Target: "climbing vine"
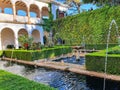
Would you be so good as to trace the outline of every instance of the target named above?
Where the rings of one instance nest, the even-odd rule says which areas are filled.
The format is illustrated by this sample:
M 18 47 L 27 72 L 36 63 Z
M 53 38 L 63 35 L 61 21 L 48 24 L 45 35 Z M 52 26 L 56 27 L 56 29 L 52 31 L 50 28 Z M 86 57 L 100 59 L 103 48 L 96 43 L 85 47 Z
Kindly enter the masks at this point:
M 120 6 L 112 6 L 114 7 L 105 6 L 105 7 L 92 11 L 87 12 L 83 12 L 83 13 L 72 16 L 69 16 L 65 18 L 59 19 L 55 21 L 54 20 L 54 24 L 53 27 L 56 33 L 59 33 L 59 36 L 66 41 L 66 44 L 70 44 L 70 43 L 74 45 L 80 45 L 83 41 L 83 36 L 84 38 L 84 42 L 87 44 L 102 44 L 106 43 L 106 41 L 110 23 L 113 20 L 111 19 L 115 19 L 116 22 L 118 26 L 119 32 L 120 30 L 119 28 L 120 24 Z M 112 30 L 113 34 L 112 32 L 110 43 L 116 43 L 116 35 L 115 31 L 116 31 L 114 26 L 113 24 Z

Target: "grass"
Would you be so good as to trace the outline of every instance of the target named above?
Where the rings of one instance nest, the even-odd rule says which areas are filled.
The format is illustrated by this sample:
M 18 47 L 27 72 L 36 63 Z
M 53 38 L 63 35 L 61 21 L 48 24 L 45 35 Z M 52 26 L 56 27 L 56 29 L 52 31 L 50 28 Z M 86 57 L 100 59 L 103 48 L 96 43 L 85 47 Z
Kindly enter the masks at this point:
M 12 74 L 8 72 L 1 70 L 0 71 L 0 90 L 55 90 L 55 89 L 43 84 L 38 83 L 27 79 L 17 75 Z

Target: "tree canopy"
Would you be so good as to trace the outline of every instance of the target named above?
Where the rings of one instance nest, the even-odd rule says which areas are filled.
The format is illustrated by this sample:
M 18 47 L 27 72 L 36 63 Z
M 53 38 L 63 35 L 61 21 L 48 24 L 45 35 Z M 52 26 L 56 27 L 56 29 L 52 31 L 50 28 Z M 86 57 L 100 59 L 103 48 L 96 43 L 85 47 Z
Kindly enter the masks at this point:
M 71 7 L 77 8 L 76 9 L 79 14 L 80 12 L 81 1 L 79 0 L 65 0 L 65 3 L 69 5 Z M 73 10 L 75 10 L 74 8 Z
M 118 0 L 83 0 L 84 3 L 93 3 L 98 5 L 102 5 L 106 4 L 111 5 L 119 5 L 120 3 L 120 1 Z

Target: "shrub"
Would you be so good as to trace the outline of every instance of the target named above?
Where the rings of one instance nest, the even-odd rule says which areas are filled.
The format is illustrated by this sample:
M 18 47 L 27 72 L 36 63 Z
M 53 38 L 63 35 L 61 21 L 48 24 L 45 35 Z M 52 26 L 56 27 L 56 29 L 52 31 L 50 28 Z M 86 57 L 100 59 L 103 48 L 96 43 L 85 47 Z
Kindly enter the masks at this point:
M 115 47 L 110 50 L 109 50 L 108 54 L 120 54 L 120 46 L 116 47 Z
M 3 51 L 0 51 L 0 57 L 3 56 Z
M 85 47 L 85 49 L 90 49 L 101 50 L 106 48 L 106 44 L 86 44 Z M 113 47 L 119 44 L 109 44 L 109 47 Z
M 108 54 L 120 54 L 120 50 L 112 50 L 114 51 L 109 51 Z
M 40 42 L 36 43 L 32 43 L 31 48 L 33 50 L 37 50 L 41 49 L 42 46 Z
M 7 45 L 7 49 L 11 49 L 15 48 L 14 45 Z
M 88 70 L 100 72 L 104 72 L 105 66 L 105 60 L 106 54 L 106 50 L 101 50 L 103 51 L 92 53 L 93 54 L 89 54 L 85 56 L 86 60 L 86 64 L 85 62 L 86 66 L 87 71 Z M 107 63 L 107 73 L 112 74 L 119 74 L 120 76 L 120 67 L 119 69 L 120 63 L 120 54 L 108 54 Z M 109 51 L 113 50 L 119 47 L 115 47 L 113 48 L 109 48 Z
M 18 41 L 21 43 L 22 47 L 22 48 L 27 49 L 27 50 L 31 48 L 31 45 L 33 41 L 33 37 L 29 37 L 28 35 L 21 35 L 20 37 L 19 35 Z
M 26 60 L 30 61 L 35 60 L 46 58 L 52 58 L 56 56 L 58 56 L 62 54 L 66 54 L 72 52 L 70 47 L 66 46 L 62 46 L 60 47 L 61 46 L 53 48 L 48 48 L 40 50 L 5 50 L 4 53 L 5 57 L 12 58 L 16 58 L 20 60 Z

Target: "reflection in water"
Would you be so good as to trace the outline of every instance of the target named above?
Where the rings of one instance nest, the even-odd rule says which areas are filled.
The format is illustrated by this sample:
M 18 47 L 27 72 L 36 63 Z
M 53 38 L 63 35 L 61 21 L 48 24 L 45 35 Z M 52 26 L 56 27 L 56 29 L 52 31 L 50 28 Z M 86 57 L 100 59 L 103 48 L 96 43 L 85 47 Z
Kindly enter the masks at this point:
M 49 85 L 53 87 L 58 88 L 58 90 L 102 90 L 103 88 L 103 79 L 96 78 L 94 77 L 90 77 L 77 74 L 70 72 L 65 72 L 57 70 L 48 69 L 44 68 L 37 68 L 31 67 L 20 65 L 13 63 L 13 64 L 9 66 L 9 64 L 5 61 L 0 61 L 0 69 L 1 69 L 11 72 L 15 74 L 17 74 L 32 80 L 42 83 Z M 120 82 L 106 81 L 106 90 L 120 90 Z
M 103 80 L 105 79 L 102 79 L 94 77 L 86 77 L 86 82 L 87 86 L 91 89 L 89 90 L 103 90 Z M 104 90 L 120 90 L 120 82 L 110 81 L 112 80 L 106 80 L 106 89 Z
M 76 57 L 74 56 L 72 57 L 68 58 L 70 57 L 57 60 L 55 60 L 53 61 L 61 62 L 61 60 L 65 62 L 66 63 L 70 63 L 75 64 L 84 65 L 85 63 L 85 58 L 84 57 L 80 57 L 80 60 L 76 60 Z

